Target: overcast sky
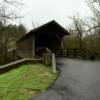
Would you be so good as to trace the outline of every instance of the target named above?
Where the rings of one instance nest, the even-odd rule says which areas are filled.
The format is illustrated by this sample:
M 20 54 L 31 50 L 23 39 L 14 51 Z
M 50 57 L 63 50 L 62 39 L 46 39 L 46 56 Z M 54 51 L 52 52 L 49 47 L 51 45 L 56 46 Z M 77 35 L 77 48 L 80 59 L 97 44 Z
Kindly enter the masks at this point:
M 24 18 L 20 20 L 20 23 L 23 23 L 28 29 L 32 29 L 32 22 L 37 26 L 38 24 L 41 25 L 51 20 L 55 20 L 64 27 L 67 27 L 70 23 L 71 22 L 69 18 L 69 16 L 71 16 L 77 13 L 78 13 L 83 17 L 84 17 L 91 14 L 91 13 L 86 3 L 85 4 L 85 0 L 22 0 L 22 1 L 24 4 L 23 8 L 19 11 L 24 15 Z

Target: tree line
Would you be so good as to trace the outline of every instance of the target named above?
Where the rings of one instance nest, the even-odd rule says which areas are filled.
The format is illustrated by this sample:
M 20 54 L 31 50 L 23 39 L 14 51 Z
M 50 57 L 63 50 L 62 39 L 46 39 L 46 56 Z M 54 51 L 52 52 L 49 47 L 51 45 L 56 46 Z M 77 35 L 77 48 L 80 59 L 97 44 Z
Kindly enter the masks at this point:
M 70 36 L 66 36 L 63 40 L 62 44 L 62 48 L 66 49 L 70 48 L 71 49 L 82 49 L 89 50 L 89 51 L 97 53 L 97 57 L 98 55 L 100 59 L 100 1 L 98 0 L 87 0 L 86 2 L 89 7 L 91 10 L 93 15 L 90 17 L 83 19 L 77 14 L 78 15 L 70 17 L 72 21 L 71 25 L 68 28 L 69 33 L 71 34 Z
M 70 17 L 70 18 L 72 21 L 72 22 L 68 28 L 69 34 L 70 32 L 70 36 L 66 36 L 63 40 L 62 44 L 62 48 L 67 49 L 78 49 L 82 50 L 83 49 L 88 50 L 92 52 L 96 52 L 99 56 L 100 58 L 100 1 L 98 0 L 86 0 L 87 5 L 88 5 L 91 10 L 93 15 L 90 17 L 83 19 L 78 15 Z M 23 36 L 26 32 L 26 28 L 21 24 L 20 25 L 16 25 L 10 24 L 10 21 L 14 22 L 12 21 L 18 20 L 23 17 L 23 16 L 17 13 L 16 12 L 16 11 L 10 9 L 10 11 L 9 12 L 9 7 L 13 6 L 14 7 L 17 9 L 19 9 L 22 5 L 23 4 L 17 1 L 7 0 L 2 0 L 2 2 L 0 2 L 0 52 L 4 52 L 4 53 L 0 53 L 0 56 L 2 59 L 2 55 L 1 54 L 3 54 L 3 56 L 6 62 L 7 57 L 8 53 L 8 49 L 10 48 L 14 48 L 16 44 L 16 41 Z M 34 28 L 34 25 L 33 26 Z
M 9 48 L 13 48 L 17 47 L 14 45 L 16 45 L 16 41 L 24 35 L 25 35 L 26 31 L 26 27 L 25 29 L 24 25 L 20 24 L 21 25 L 15 25 L 11 23 L 15 21 L 16 21 L 23 17 L 24 16 L 19 15 L 21 14 L 16 13 L 16 10 L 14 9 L 19 9 L 22 5 L 22 3 L 18 2 L 18 0 L 17 1 L 13 0 L 3 0 L 1 1 L 0 2 L 0 64 L 3 63 L 7 63 L 8 54 L 8 50 Z M 10 8 L 13 7 L 13 9 Z

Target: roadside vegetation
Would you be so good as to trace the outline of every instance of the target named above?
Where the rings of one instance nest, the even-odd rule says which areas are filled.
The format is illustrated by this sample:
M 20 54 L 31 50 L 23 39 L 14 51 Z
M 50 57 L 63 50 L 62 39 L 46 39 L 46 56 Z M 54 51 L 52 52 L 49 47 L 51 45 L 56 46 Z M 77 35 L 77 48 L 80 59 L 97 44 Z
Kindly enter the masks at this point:
M 66 36 L 63 40 L 62 44 L 62 48 L 67 49 L 73 49 L 88 50 L 93 53 L 96 53 L 95 57 L 96 56 L 99 60 L 100 58 L 100 1 L 98 0 L 86 0 L 86 4 L 87 4 L 91 11 L 91 16 L 83 17 L 85 18 L 80 17 L 80 14 L 76 14 L 76 15 L 70 17 L 70 18 L 72 22 L 67 29 L 68 29 L 69 33 L 70 33 L 70 36 Z
M 96 58 L 100 59 L 100 1 L 98 0 L 86 0 L 86 3 L 90 9 L 92 14 L 89 16 L 83 18 L 78 14 L 71 16 L 70 19 L 72 22 L 67 28 L 70 34 L 70 36 L 67 36 L 63 39 L 62 44 L 62 48 L 65 49 L 75 49 L 86 50 L 97 54 L 94 56 L 98 56 Z M 16 12 L 15 9 L 19 8 L 24 4 L 18 1 L 13 0 L 4 0 L 0 1 L 0 2 L 0 65 L 5 64 L 9 62 L 13 61 L 15 54 L 12 53 L 10 57 L 9 54 L 8 49 L 17 47 L 16 46 L 16 41 L 20 38 L 27 33 L 27 29 L 21 24 L 17 25 L 11 24 L 17 21 L 20 21 L 18 20 L 24 17 L 17 12 L 22 12 L 20 11 Z M 34 26 L 34 22 L 33 24 L 32 22 L 33 28 L 37 27 L 38 26 Z M 14 9 L 10 9 L 8 8 L 13 7 Z
M 27 65 L 22 65 L 18 68 L 2 74 L 0 76 L 0 100 L 27 100 L 32 97 L 32 96 L 37 95 L 43 92 L 47 91 L 47 90 L 49 87 L 54 81 L 57 77 L 57 74 L 52 73 L 52 68 L 50 67 L 48 67 L 42 64 L 25 64 Z

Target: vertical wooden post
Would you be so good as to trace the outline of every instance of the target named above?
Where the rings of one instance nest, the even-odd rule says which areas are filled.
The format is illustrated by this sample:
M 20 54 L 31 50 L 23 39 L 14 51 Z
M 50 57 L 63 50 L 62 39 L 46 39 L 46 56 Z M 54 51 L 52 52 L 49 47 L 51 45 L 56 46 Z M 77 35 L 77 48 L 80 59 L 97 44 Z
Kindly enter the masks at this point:
M 56 60 L 55 55 L 56 54 L 52 53 L 52 62 L 53 72 L 56 73 Z
M 35 37 L 33 37 L 32 44 L 32 57 L 35 57 Z

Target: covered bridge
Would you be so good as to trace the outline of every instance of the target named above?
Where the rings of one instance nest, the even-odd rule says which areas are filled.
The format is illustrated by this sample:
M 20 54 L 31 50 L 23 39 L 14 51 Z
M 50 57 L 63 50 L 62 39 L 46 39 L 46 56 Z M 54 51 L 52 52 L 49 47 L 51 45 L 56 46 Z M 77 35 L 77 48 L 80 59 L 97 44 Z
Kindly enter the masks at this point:
M 29 57 L 33 57 L 37 54 L 39 54 L 39 49 L 47 47 L 48 48 L 53 52 L 54 51 L 56 50 L 54 49 L 59 49 L 61 45 L 61 42 L 64 36 L 69 34 L 68 31 L 67 31 L 55 21 L 53 21 L 55 20 L 51 21 L 31 31 L 19 40 L 17 41 L 16 46 L 17 55 L 20 57 L 24 58 Z

